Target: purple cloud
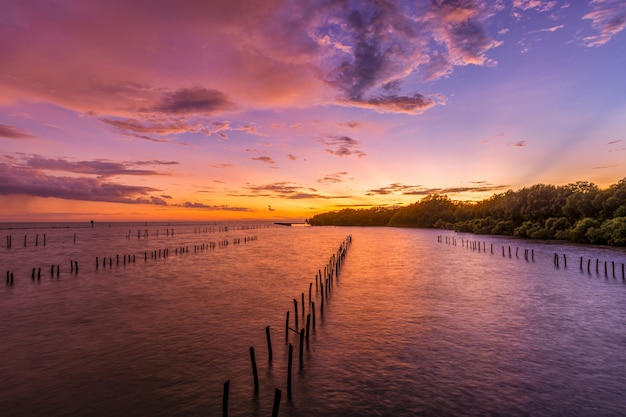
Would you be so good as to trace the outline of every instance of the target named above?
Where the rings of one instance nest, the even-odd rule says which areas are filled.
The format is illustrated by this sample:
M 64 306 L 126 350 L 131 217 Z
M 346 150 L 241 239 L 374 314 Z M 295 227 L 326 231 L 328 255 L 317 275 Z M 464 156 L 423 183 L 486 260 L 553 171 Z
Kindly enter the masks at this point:
M 350 137 L 346 136 L 330 136 L 328 137 L 319 139 L 318 142 L 323 144 L 327 146 L 326 151 L 332 154 L 339 156 L 348 156 L 355 155 L 360 158 L 367 155 L 361 151 L 357 149 L 360 145 L 360 142 Z
M 586 14 L 583 19 L 591 20 L 591 25 L 600 34 L 586 37 L 583 40 L 584 44 L 590 47 L 603 45 L 610 41 L 614 36 L 626 28 L 626 3 L 621 0 L 592 0 L 592 11 Z
M 34 137 L 26 133 L 24 130 L 17 127 L 3 124 L 0 124 L 0 137 L 12 139 L 26 139 Z
M 229 111 L 234 109 L 234 104 L 228 100 L 225 94 L 219 91 L 200 87 L 193 88 L 181 89 L 176 91 L 164 94 L 161 103 L 151 110 L 169 114 L 213 114 L 219 112 Z

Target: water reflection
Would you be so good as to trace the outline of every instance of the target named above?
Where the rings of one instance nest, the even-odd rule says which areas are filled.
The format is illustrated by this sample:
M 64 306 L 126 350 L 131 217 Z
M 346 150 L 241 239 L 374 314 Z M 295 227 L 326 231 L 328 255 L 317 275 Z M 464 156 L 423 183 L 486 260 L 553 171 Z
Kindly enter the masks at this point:
M 222 229 L 200 234 L 198 225 L 176 226 L 174 235 L 150 233 L 148 239 L 128 239 L 128 225 L 108 229 L 78 230 L 78 247 L 72 243 L 74 230 L 46 229 L 47 246 L 2 249 L 0 263 L 17 274 L 15 285 L 0 292 L 0 317 L 3 336 L 0 346 L 0 405 L 4 415 L 143 415 L 221 415 L 222 384 L 230 379 L 230 416 L 270 415 L 275 387 L 284 390 L 280 416 L 520 415 L 621 415 L 626 404 L 622 394 L 626 381 L 626 317 L 623 313 L 626 287 L 620 277 L 611 276 L 611 261 L 619 265 L 626 260 L 623 250 L 451 234 L 457 239 L 482 241 L 487 251 L 437 241 L 441 231 L 376 228 L 269 228 L 253 230 Z M 285 312 L 297 301 L 348 233 L 355 238 L 345 263 L 320 314 L 320 292 L 314 286 L 312 295 L 319 312 L 305 351 L 303 368 L 298 367 L 296 334 L 289 335 L 295 351 L 292 396 L 286 396 L 287 345 L 284 338 Z M 190 245 L 190 253 L 152 260 L 137 256 L 137 263 L 95 269 L 95 256 L 110 256 Z M 193 245 L 248 235 L 258 235 L 257 241 L 193 253 Z M 59 280 L 43 275 L 40 283 L 30 281 L 31 268 L 41 266 L 44 271 L 53 263 L 62 265 Z M 260 384 L 258 396 L 254 394 L 248 347 L 255 346 Z M 579 256 L 599 261 L 599 272 L 579 269 Z M 272 327 L 273 361 L 267 359 L 265 326 Z M 568 255 L 568 266 L 553 264 L 554 253 Z M 69 274 L 69 259 L 79 261 L 79 274 Z M 525 248 L 534 250 L 534 262 L 523 257 Z M 502 256 L 500 248 L 512 246 L 512 256 Z M 603 261 L 609 262 L 608 277 L 603 274 Z

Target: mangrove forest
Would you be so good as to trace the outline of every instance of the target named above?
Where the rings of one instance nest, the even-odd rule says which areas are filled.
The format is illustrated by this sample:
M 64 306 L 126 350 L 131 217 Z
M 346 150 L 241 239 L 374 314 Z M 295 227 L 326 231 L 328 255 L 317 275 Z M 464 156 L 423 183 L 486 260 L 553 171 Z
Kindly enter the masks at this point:
M 590 182 L 582 181 L 561 186 L 539 184 L 514 191 L 510 190 L 477 202 L 454 201 L 446 195 L 431 194 L 412 204 L 400 207 L 375 207 L 367 209 L 346 209 L 315 215 L 307 221 L 314 226 L 378 226 L 436 228 L 481 234 L 504 235 L 536 239 L 554 239 L 585 243 L 619 246 L 626 246 L 626 177 L 606 189 L 602 189 Z

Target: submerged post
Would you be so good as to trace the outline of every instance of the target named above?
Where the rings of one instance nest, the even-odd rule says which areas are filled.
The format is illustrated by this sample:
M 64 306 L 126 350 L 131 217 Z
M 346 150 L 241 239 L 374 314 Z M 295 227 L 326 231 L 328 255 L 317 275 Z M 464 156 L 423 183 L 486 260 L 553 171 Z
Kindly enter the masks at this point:
M 287 384 L 288 388 L 288 395 L 291 395 L 292 377 L 292 365 L 293 347 L 290 343 L 289 345 L 288 366 L 288 380 Z
M 286 314 L 286 318 L 285 335 L 285 343 L 288 343 L 289 321 L 289 311 L 287 311 Z
M 230 381 L 228 380 L 224 383 L 223 394 L 223 400 L 222 415 L 223 417 L 227 417 L 228 415 L 228 405 L 229 389 L 229 385 Z
M 255 357 L 254 348 L 250 346 L 249 352 L 250 350 L 250 355 L 253 374 L 254 384 L 255 394 L 258 393 L 259 385 L 258 380 L 258 376 Z
M 282 393 L 280 389 L 276 388 L 275 390 L 273 407 L 272 416 L 273 417 L 278 417 L 278 414 L 280 405 L 281 395 Z
M 268 326 L 267 325 L 265 330 L 266 332 L 266 336 L 268 348 L 269 361 L 272 361 L 272 347 L 270 333 L 270 327 Z

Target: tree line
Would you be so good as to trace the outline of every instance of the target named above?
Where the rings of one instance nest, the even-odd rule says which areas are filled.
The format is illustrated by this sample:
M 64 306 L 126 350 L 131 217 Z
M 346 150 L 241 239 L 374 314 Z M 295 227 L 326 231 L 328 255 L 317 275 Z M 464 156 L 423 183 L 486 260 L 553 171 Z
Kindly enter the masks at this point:
M 606 189 L 602 189 L 590 182 L 582 181 L 561 186 L 538 184 L 515 191 L 511 190 L 497 194 L 478 202 L 453 201 L 447 195 L 433 194 L 405 207 L 375 207 L 367 209 L 346 209 L 316 215 L 307 221 L 314 226 L 334 225 L 339 226 L 380 226 L 438 228 L 480 234 L 504 235 L 536 239 L 556 239 L 576 242 L 617 246 L 626 246 L 626 177 Z

